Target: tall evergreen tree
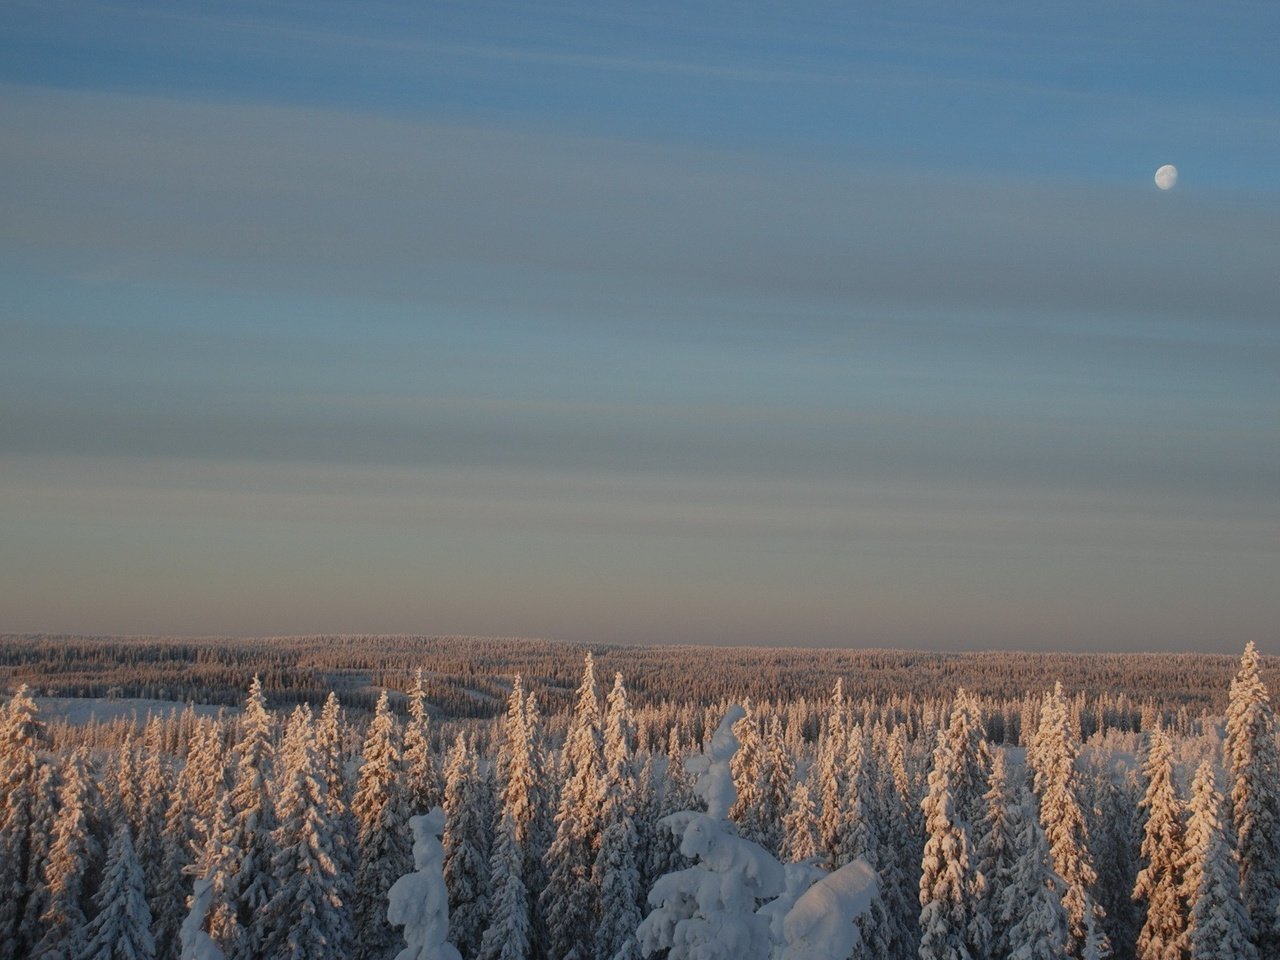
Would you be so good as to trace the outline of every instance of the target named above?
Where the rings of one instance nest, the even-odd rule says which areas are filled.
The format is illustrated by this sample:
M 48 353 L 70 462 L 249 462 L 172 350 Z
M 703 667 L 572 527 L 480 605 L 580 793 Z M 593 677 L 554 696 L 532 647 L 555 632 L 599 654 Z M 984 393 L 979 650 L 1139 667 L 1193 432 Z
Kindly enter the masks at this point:
M 1143 770 L 1149 785 L 1140 805 L 1146 816 L 1141 852 L 1146 864 L 1138 874 L 1133 896 L 1146 904 L 1146 917 L 1138 939 L 1138 960 L 1182 960 L 1186 926 L 1186 905 L 1183 898 L 1183 869 L 1186 856 L 1184 810 L 1175 788 L 1171 741 L 1167 732 L 1158 727 L 1151 733 Z
M 764 811 L 763 741 L 760 735 L 758 719 L 749 699 L 743 705 L 746 714 L 735 726 L 734 731 L 740 747 L 731 760 L 731 770 L 737 798 L 728 816 L 737 826 L 739 835 L 758 844 L 764 845 L 766 830 Z
M 528 960 L 532 954 L 532 934 L 528 891 L 523 878 L 524 856 L 518 839 L 515 819 L 509 811 L 504 811 L 498 829 L 490 863 L 491 895 L 488 923 L 482 938 L 478 960 Z
M 449 938 L 466 960 L 472 960 L 478 956 L 488 916 L 489 858 L 490 854 L 487 833 L 488 802 L 484 796 L 486 785 L 474 750 L 459 732 L 447 764 L 444 797 L 445 826 L 442 840 L 444 851 L 444 877 L 449 893 Z
M 598 894 L 592 882 L 592 869 L 600 844 L 602 795 L 601 778 L 603 761 L 599 703 L 595 683 L 593 658 L 588 652 L 563 752 L 564 781 L 556 817 L 556 833 L 544 859 L 548 879 L 538 898 L 546 928 L 548 953 L 553 960 L 589 960 L 594 940 Z
M 19 933 L 26 918 L 28 902 L 36 886 L 40 864 L 32 862 L 32 832 L 35 822 L 34 807 L 36 796 L 37 748 L 43 738 L 36 705 L 23 684 L 10 700 L 0 718 L 0 956 L 21 956 L 33 945 Z
M 600 916 L 595 935 L 595 960 L 639 960 L 639 948 L 634 933 L 642 918 L 640 906 L 643 895 L 636 861 L 638 842 L 634 823 L 635 783 L 632 770 L 635 730 L 621 673 L 617 673 L 608 699 L 603 734 L 604 775 L 601 842 L 593 867 L 593 882 L 600 894 Z
M 1078 779 L 1075 767 L 1077 748 L 1061 683 L 1057 683 L 1053 692 L 1044 698 L 1039 727 L 1029 756 L 1034 768 L 1034 786 L 1039 798 L 1039 818 L 1049 844 L 1054 869 L 1064 883 L 1063 905 L 1067 912 L 1069 927 L 1068 955 L 1075 960 L 1098 960 L 1111 954 L 1102 924 L 1105 915 L 1095 898 L 1093 890 L 1096 878 L 1088 846 L 1087 828 L 1078 799 Z
M 337 880 L 338 868 L 334 855 L 336 840 L 325 802 L 321 762 L 315 743 L 310 707 L 298 706 L 290 717 L 281 751 L 281 786 L 278 807 L 279 826 L 274 836 L 276 848 L 271 865 L 275 878 L 275 893 L 264 909 L 264 924 L 268 932 L 263 956 L 272 960 L 322 960 L 346 955 L 351 935 Z
M 1010 928 L 1021 916 L 1019 905 L 1011 902 L 1009 912 L 1002 909 L 1005 892 L 1013 888 L 1019 856 L 1015 805 L 1022 802 L 1022 796 L 1009 769 L 1005 750 L 994 750 L 988 791 L 985 796 L 987 811 L 980 830 L 978 849 L 980 869 L 986 880 L 986 896 L 983 907 L 992 923 L 990 960 L 1007 960 L 1014 946 L 1010 941 Z
M 1259 657 L 1255 645 L 1250 641 L 1244 652 L 1239 670 L 1231 684 L 1228 701 L 1225 750 L 1232 781 L 1231 797 L 1240 866 L 1240 883 L 1243 900 L 1256 932 L 1256 943 L 1261 957 L 1280 957 L 1280 757 L 1277 753 L 1275 720 L 1268 693 L 1260 673 Z
M 409 718 L 405 728 L 403 756 L 406 778 L 406 799 L 411 815 L 424 813 L 441 803 L 441 795 L 433 757 L 430 747 L 430 724 L 422 671 L 417 669 L 408 696 L 408 708 Z
M 412 865 L 408 841 L 408 814 L 402 790 L 402 755 L 397 728 L 385 689 L 379 698 L 363 747 L 363 762 L 359 772 L 352 812 L 357 825 L 356 865 L 352 914 L 357 960 L 383 960 L 394 955 L 398 938 L 386 918 L 387 892 L 398 878 L 410 872 Z
M 1026 800 L 1011 806 L 1011 828 L 1015 835 L 1018 854 L 1010 884 L 999 895 L 999 915 L 1008 926 L 1009 960 L 1067 960 L 1070 935 L 1068 916 L 1063 904 L 1063 884 L 1052 866 L 1050 850 L 1030 801 Z
M 817 808 L 812 799 L 806 778 L 797 775 L 794 779 L 794 786 L 783 824 L 784 836 L 781 853 L 783 861 L 794 863 L 819 857 L 817 819 Z
M 1225 800 L 1217 788 L 1212 764 L 1206 760 L 1199 767 L 1193 785 L 1190 821 L 1187 830 L 1187 852 L 1183 894 L 1190 905 L 1190 916 L 1184 939 L 1190 960 L 1259 960 L 1253 941 L 1253 929 L 1240 893 L 1238 864 L 1231 848 L 1224 810 Z
M 43 865 L 49 903 L 40 919 L 42 935 L 31 953 L 34 960 L 76 960 L 84 948 L 86 927 L 84 878 L 101 852 L 89 828 L 89 777 L 83 753 L 76 751 L 65 765 L 53 838 L 48 859 Z
M 154 960 L 156 953 L 151 927 L 151 917 L 144 893 L 144 877 L 133 847 L 127 820 L 118 824 L 109 848 L 103 881 L 95 899 L 99 911 L 87 929 L 86 943 L 81 951 L 74 955 L 75 960 Z
M 795 763 L 784 737 L 780 717 L 775 713 L 770 718 L 764 744 L 762 773 L 763 789 L 760 805 L 761 810 L 759 819 L 762 826 L 760 844 L 774 856 L 780 852 L 783 841 L 783 821 L 789 805 Z

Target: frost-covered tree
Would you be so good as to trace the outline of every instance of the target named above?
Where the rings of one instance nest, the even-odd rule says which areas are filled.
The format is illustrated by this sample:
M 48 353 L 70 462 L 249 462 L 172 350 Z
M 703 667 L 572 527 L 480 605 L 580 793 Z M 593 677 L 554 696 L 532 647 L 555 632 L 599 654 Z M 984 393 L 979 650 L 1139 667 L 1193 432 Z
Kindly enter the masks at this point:
M 598 894 L 592 882 L 592 869 L 600 845 L 602 796 L 601 778 L 603 761 L 599 703 L 595 684 L 593 659 L 588 652 L 563 752 L 564 781 L 556 817 L 556 833 L 544 859 L 548 879 L 538 898 L 547 932 L 547 949 L 552 960 L 589 960 L 594 940 Z
M 1134 899 L 1146 903 L 1146 916 L 1137 943 L 1139 960 L 1182 960 L 1186 925 L 1186 905 L 1183 898 L 1183 870 L 1186 856 L 1184 810 L 1174 782 L 1172 746 L 1168 733 L 1159 727 L 1151 732 L 1143 770 L 1148 786 L 1140 805 L 1146 816 L 1141 852 L 1145 865 L 1138 874 L 1133 894 Z
M 635 931 L 641 919 L 640 873 L 636 861 L 638 843 L 633 814 L 635 809 L 635 784 L 631 769 L 634 746 L 634 723 L 627 702 L 622 676 L 618 672 L 608 699 L 603 733 L 604 775 L 601 843 L 593 867 L 593 882 L 600 894 L 600 915 L 595 935 L 594 954 L 597 960 L 639 960 Z
M 237 932 L 237 924 L 228 891 L 237 852 L 229 843 L 232 833 L 232 817 L 229 793 L 223 793 L 218 803 L 204 842 L 194 863 L 187 870 L 193 877 L 193 891 L 188 904 L 188 913 L 181 926 L 179 937 L 181 960 L 223 960 Z
M 1012 950 L 1009 934 L 1010 927 L 1021 917 L 1019 905 L 1003 895 L 1013 887 L 1019 856 L 1016 833 L 1018 812 L 1015 807 L 1022 802 L 1022 793 L 1017 787 L 1004 750 L 996 749 L 993 753 L 989 787 L 985 797 L 987 811 L 980 830 L 977 851 L 981 871 L 987 882 L 984 909 L 992 924 L 992 934 L 989 953 L 991 960 L 1007 960 Z
M 827 868 L 833 869 L 840 866 L 842 841 L 846 826 L 847 805 L 846 800 L 847 781 L 845 760 L 847 756 L 846 707 L 844 700 L 842 680 L 838 679 L 831 697 L 823 732 L 819 740 L 816 767 L 816 783 L 819 805 L 818 833 L 820 850 Z
M 783 821 L 784 835 L 782 847 L 782 858 L 788 862 L 799 862 L 819 857 L 817 822 L 817 810 L 805 778 L 796 776 L 791 798 Z
M 1070 713 L 1060 682 L 1044 697 L 1038 731 L 1028 756 L 1034 771 L 1034 787 L 1039 799 L 1039 817 L 1048 842 L 1055 871 L 1064 883 L 1063 905 L 1067 913 L 1069 928 L 1068 956 L 1076 960 L 1096 960 L 1110 955 L 1110 948 L 1102 926 L 1104 914 L 1094 895 L 1096 876 L 1089 850 L 1087 828 L 1078 798 L 1079 786 L 1075 763 L 1078 750 L 1071 724 Z
M 1007 938 L 1009 960 L 1068 960 L 1069 919 L 1063 904 L 1063 884 L 1053 868 L 1048 843 L 1029 800 L 1010 806 L 1010 827 L 1015 836 L 1018 855 L 1009 885 L 998 893 L 997 910 L 1008 929 Z
M 76 752 L 69 759 L 64 768 L 53 838 L 48 857 L 43 866 L 49 904 L 40 918 L 41 936 L 31 953 L 34 960 L 76 960 L 84 948 L 86 927 L 84 878 L 101 852 L 89 826 L 89 775 L 84 754 Z
M 430 747 L 430 724 L 422 671 L 417 669 L 408 694 L 408 707 L 409 717 L 405 728 L 403 756 L 406 780 L 405 791 L 408 808 L 413 814 L 423 813 L 438 805 L 441 799 L 434 759 Z
M 926 841 L 922 861 L 919 891 L 921 936 L 919 954 L 921 960 L 981 960 L 985 941 L 979 935 L 977 912 L 985 897 L 985 889 L 978 868 L 973 828 L 961 818 L 955 799 L 954 781 L 963 782 L 965 759 L 959 737 L 939 737 L 928 782 L 928 790 L 922 805 L 925 817 Z
M 135 850 L 138 862 L 143 872 L 146 897 L 149 905 L 159 905 L 172 883 L 164 871 L 164 842 L 167 813 L 173 788 L 172 772 L 165 753 L 164 722 L 159 714 L 153 714 L 146 723 L 138 765 L 139 783 L 137 792 Z
M 398 878 L 409 872 L 408 817 L 402 787 L 402 756 L 397 727 L 385 689 L 380 696 L 363 745 L 363 762 L 360 768 L 352 810 L 357 827 L 356 865 L 352 914 L 357 960 L 384 960 L 394 953 L 395 936 L 386 918 L 386 893 Z
M 1185 933 L 1185 944 L 1190 960 L 1259 960 L 1253 941 L 1253 928 L 1240 895 L 1238 863 L 1231 848 L 1224 812 L 1224 799 L 1217 787 L 1212 763 L 1204 761 L 1198 769 L 1193 785 L 1190 819 L 1187 830 L 1187 853 L 1184 877 L 1184 897 L 1191 906 L 1188 927 Z
M 33 828 L 36 824 L 34 806 L 36 797 L 37 749 L 43 737 L 36 705 L 23 684 L 15 693 L 0 716 L 0 956 L 20 956 L 31 948 L 32 942 L 22 935 L 28 904 L 39 881 L 40 864 L 32 861 Z
M 277 807 L 279 824 L 274 836 L 276 848 L 271 864 L 275 877 L 275 893 L 264 909 L 264 921 L 268 934 L 263 956 L 272 960 L 319 960 L 344 956 L 349 947 L 350 933 L 347 915 L 339 893 L 334 827 L 328 816 L 323 789 L 321 759 L 317 751 L 310 708 L 300 704 L 290 716 L 279 759 L 281 786 Z
M 748 699 L 743 705 L 745 714 L 738 724 L 734 732 L 739 744 L 732 760 L 731 768 L 737 797 L 729 815 L 731 820 L 737 825 L 739 835 L 754 842 L 764 845 L 766 830 L 763 806 L 764 797 L 763 756 L 763 743 L 757 718 Z
M 274 847 L 272 836 L 275 826 L 272 773 L 274 722 L 267 710 L 260 680 L 254 676 L 241 719 L 240 736 L 232 755 L 232 784 L 229 794 L 230 819 L 227 846 L 233 851 L 224 893 L 236 925 L 225 950 L 230 960 L 256 960 L 261 957 L 268 932 L 263 921 L 263 910 L 274 892 L 274 875 L 270 866 Z
M 1280 957 L 1280 757 L 1277 752 L 1275 719 L 1267 690 L 1261 678 L 1258 652 L 1251 641 L 1244 651 L 1239 670 L 1230 687 L 1226 721 L 1226 759 L 1232 781 L 1231 797 L 1240 866 L 1241 895 L 1256 931 L 1256 943 L 1261 957 Z
M 475 752 L 460 732 L 446 764 L 444 802 L 445 822 L 443 836 L 444 860 L 444 878 L 449 891 L 450 939 L 466 960 L 471 960 L 478 955 L 488 915 L 489 845 L 487 833 L 488 803 L 484 797 L 485 784 Z
M 404 927 L 403 935 L 407 946 L 396 955 L 396 960 L 461 960 L 460 954 L 448 940 L 449 923 L 448 896 L 443 876 L 444 853 L 440 837 L 444 828 L 444 813 L 438 806 L 427 814 L 413 817 L 408 821 L 413 837 L 412 852 L 414 871 L 397 879 L 388 892 L 387 920 L 393 925 Z
M 151 924 L 151 916 L 144 893 L 144 876 L 136 856 L 127 821 L 122 821 L 117 826 L 109 848 L 103 880 L 95 899 L 98 913 L 88 927 L 86 941 L 81 951 L 74 955 L 75 960 L 152 960 L 156 956 Z
M 760 803 L 761 845 L 775 855 L 780 852 L 783 841 L 783 821 L 789 806 L 795 763 L 784 736 L 780 717 L 776 713 L 770 717 L 764 744 L 762 773 L 763 791 Z
M 1145 788 L 1139 781 L 1138 771 L 1130 767 L 1117 770 L 1109 755 L 1097 751 L 1084 772 L 1084 807 L 1087 815 L 1091 849 L 1098 876 L 1097 887 L 1099 901 L 1106 913 L 1103 923 L 1116 960 L 1135 960 L 1138 934 L 1142 921 L 1138 903 L 1131 899 L 1140 864 L 1140 849 L 1143 833 L 1138 807 Z
M 478 960 L 527 960 L 531 956 L 532 942 L 529 895 L 523 877 L 524 855 L 516 834 L 516 821 L 508 810 L 503 813 L 497 832 L 490 864 L 490 895 L 488 924 L 482 938 Z

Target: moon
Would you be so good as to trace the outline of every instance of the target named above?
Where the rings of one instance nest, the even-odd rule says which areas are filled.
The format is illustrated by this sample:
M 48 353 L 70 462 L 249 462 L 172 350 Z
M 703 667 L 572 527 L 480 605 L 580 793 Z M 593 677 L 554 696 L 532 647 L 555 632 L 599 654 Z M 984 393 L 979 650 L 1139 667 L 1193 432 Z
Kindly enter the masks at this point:
M 1177 184 L 1178 172 L 1177 167 L 1171 164 L 1166 164 L 1159 167 L 1155 173 L 1154 178 L 1154 182 L 1160 190 L 1165 191 L 1172 189 Z

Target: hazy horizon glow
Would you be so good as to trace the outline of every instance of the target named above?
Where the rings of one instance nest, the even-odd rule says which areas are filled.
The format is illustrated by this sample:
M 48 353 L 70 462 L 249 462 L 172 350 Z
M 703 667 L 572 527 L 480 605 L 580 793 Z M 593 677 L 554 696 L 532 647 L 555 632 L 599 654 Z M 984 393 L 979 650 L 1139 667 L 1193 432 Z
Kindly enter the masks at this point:
M 1102 5 L 1036 12 L 909 3 L 882 13 L 668 6 L 332 5 L 23 3 L 0 26 L 0 460 L 0 631 L 273 635 L 329 632 L 518 635 L 593 641 L 994 648 L 1234 650 L 1273 639 L 1280 606 L 1280 226 L 1280 61 L 1271 49 L 1280 13 L 1247 5 L 1162 4 L 1159 19 Z M 1151 176 L 1166 161 L 1181 171 L 1176 190 L 1160 192 Z

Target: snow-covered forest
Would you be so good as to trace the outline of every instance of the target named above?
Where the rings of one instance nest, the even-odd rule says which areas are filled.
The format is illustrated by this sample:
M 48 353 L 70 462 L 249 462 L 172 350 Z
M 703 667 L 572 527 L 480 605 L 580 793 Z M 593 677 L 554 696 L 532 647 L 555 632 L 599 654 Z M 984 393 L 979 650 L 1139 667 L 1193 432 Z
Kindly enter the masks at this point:
M 224 643 L 7 638 L 0 648 L 0 682 L 11 685 L 0 714 L 0 956 L 46 958 L 345 958 L 364 960 L 636 960 L 647 955 L 693 960 L 909 960 L 1270 959 L 1280 957 L 1280 757 L 1263 664 L 1253 646 L 1229 666 L 1225 658 L 619 648 L 588 654 L 560 644 L 448 641 Z M 78 696 L 103 707 L 145 696 L 170 708 L 85 716 L 66 709 Z

